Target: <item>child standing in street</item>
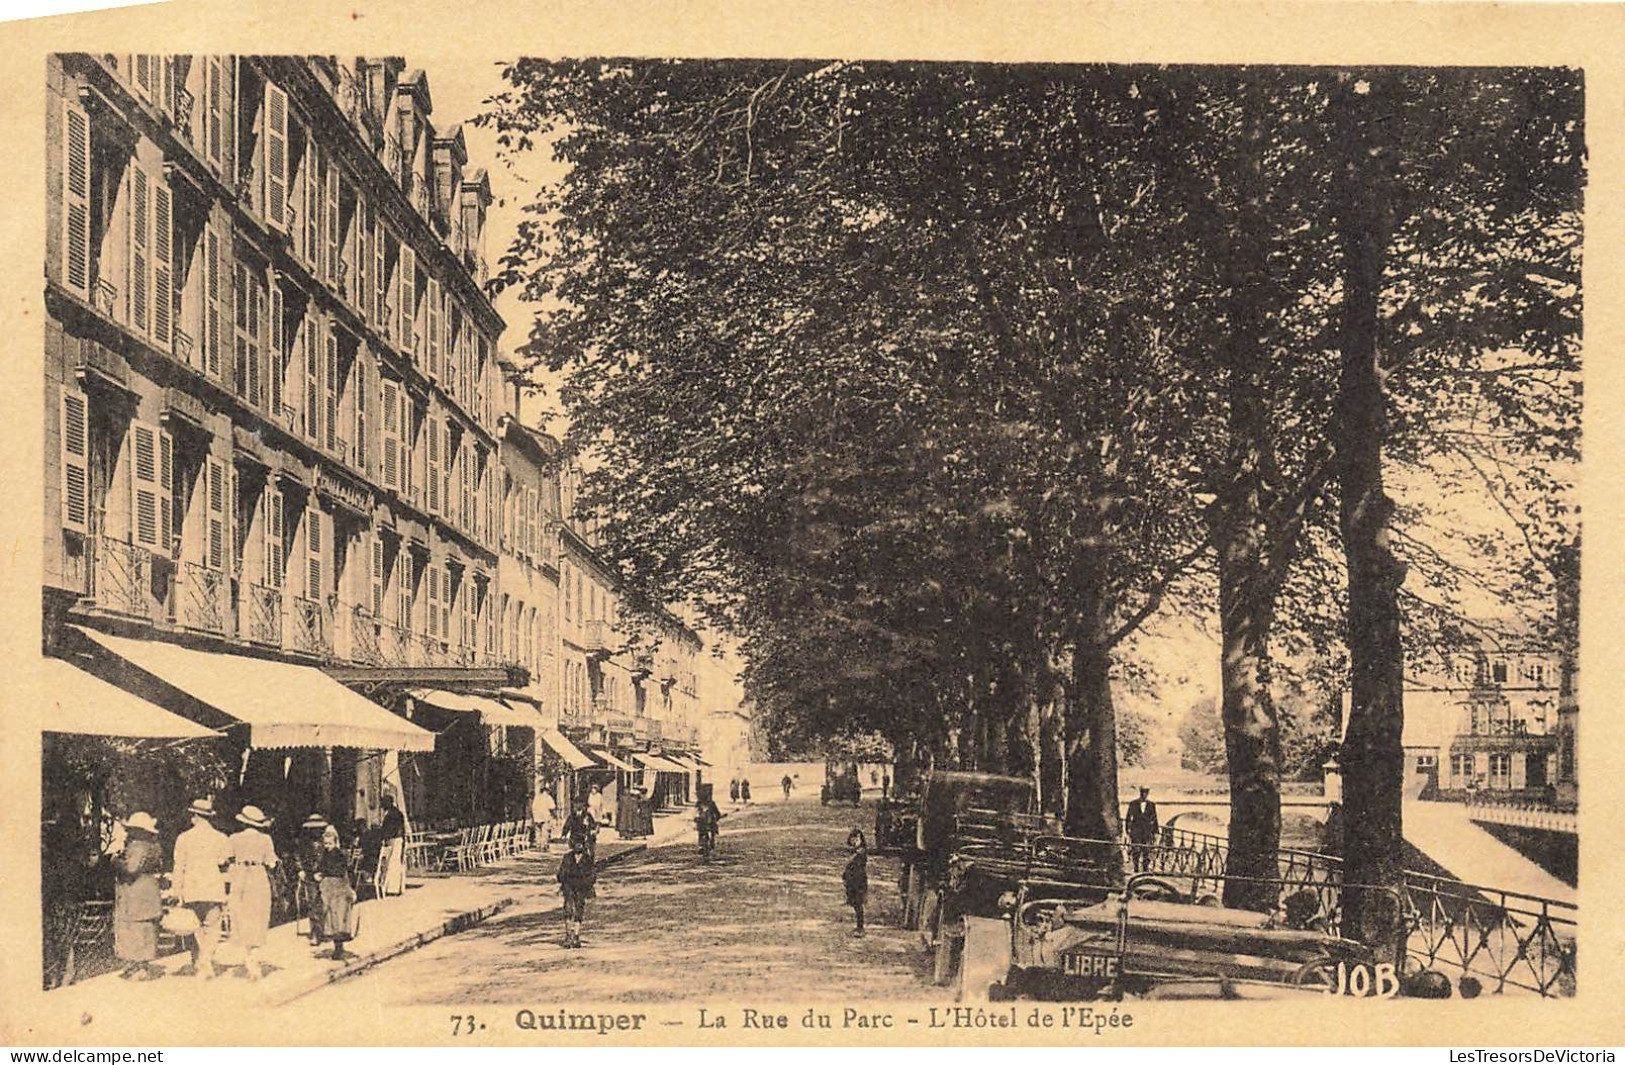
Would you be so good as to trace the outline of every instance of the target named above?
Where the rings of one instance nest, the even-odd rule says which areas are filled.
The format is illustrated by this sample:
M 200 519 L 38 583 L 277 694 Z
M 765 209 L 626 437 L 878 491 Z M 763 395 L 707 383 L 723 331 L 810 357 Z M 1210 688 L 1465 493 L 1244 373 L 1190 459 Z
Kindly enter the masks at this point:
M 581 931 L 586 901 L 595 894 L 594 886 L 596 877 L 595 862 L 584 837 L 574 835 L 570 841 L 570 849 L 561 862 L 557 875 L 564 901 L 565 931 L 564 948 L 577 949 L 581 947 Z
M 867 849 L 865 836 L 860 829 L 855 828 L 849 833 L 847 844 L 851 853 L 842 874 L 847 904 L 853 908 L 856 921 L 854 935 L 862 937 L 864 933 L 864 910 L 868 885 L 867 868 Z

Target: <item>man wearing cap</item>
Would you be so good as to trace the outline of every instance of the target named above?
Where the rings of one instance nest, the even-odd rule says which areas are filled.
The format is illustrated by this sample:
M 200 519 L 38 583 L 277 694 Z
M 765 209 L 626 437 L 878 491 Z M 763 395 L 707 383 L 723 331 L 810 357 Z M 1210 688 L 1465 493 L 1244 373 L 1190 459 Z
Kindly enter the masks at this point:
M 272 841 L 266 830 L 272 823 L 257 806 L 244 806 L 235 819 L 245 827 L 230 837 L 231 866 L 230 870 L 232 931 L 233 941 L 245 950 L 245 967 L 249 979 L 258 979 L 262 974 L 257 954 L 267 937 L 270 920 L 271 896 L 270 871 L 279 864 Z
M 196 799 L 189 808 L 193 824 L 177 838 L 175 843 L 171 890 L 181 903 L 196 915 L 200 926 L 192 936 L 192 961 L 189 971 L 207 979 L 215 977 L 214 956 L 221 937 L 222 915 L 226 894 L 224 870 L 231 860 L 230 840 L 212 824 L 216 814 L 212 799 Z
M 1158 816 L 1155 804 L 1149 800 L 1149 788 L 1141 786 L 1139 790 L 1139 798 L 1129 804 L 1124 822 L 1125 829 L 1131 843 L 1133 867 L 1136 872 L 1144 870 L 1150 866 L 1151 853 L 1148 848 L 1154 843 L 1159 826 Z

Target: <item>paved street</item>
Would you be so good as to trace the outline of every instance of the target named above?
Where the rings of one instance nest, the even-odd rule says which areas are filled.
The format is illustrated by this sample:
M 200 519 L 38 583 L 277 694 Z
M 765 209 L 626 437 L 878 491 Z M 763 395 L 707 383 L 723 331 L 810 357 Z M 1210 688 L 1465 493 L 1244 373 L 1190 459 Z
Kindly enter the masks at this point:
M 827 997 L 925 999 L 943 996 L 926 981 L 927 961 L 913 934 L 900 930 L 896 861 L 871 858 L 870 931 L 863 939 L 853 938 L 840 880 L 846 834 L 853 825 L 872 828 L 873 808 L 828 808 L 800 800 L 760 804 L 724 820 L 718 858 L 701 864 L 692 834 L 612 866 L 599 879 L 598 897 L 589 905 L 583 950 L 563 951 L 553 860 L 528 862 L 536 881 L 509 910 L 483 925 L 387 963 L 376 970 L 315 993 L 302 1001 L 325 1011 L 480 1002 L 529 1004 L 567 994 L 578 1001 L 651 1003 L 755 998 L 765 1001 Z

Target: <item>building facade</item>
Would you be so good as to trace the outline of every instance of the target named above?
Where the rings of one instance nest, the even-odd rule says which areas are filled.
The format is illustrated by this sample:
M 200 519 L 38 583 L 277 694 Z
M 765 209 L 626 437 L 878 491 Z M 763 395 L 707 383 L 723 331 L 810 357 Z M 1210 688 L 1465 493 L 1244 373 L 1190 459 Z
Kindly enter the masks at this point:
M 63 55 L 47 63 L 44 586 L 48 654 L 77 632 L 106 633 L 139 660 L 144 643 L 207 654 L 218 672 L 249 662 L 313 666 L 403 719 L 435 725 L 434 713 L 460 714 L 472 727 L 423 744 L 421 728 L 392 750 L 387 733 L 349 733 L 333 723 L 241 723 L 242 768 L 233 785 L 257 798 L 305 775 L 316 782 L 279 813 L 319 804 L 337 821 L 374 818 L 385 782 L 429 817 L 489 818 L 491 774 L 445 763 L 507 754 L 507 730 L 521 722 L 488 700 L 489 717 L 433 693 L 529 684 L 526 666 L 501 654 L 499 627 L 501 320 L 485 293 L 484 220 L 492 198 L 483 170 L 470 168 L 460 129 L 434 127 L 429 77 L 396 57 Z
M 1403 743 L 1409 772 L 1421 794 L 1460 798 L 1479 792 L 1520 793 L 1530 798 L 1546 798 L 1563 773 L 1559 733 L 1562 656 L 1548 647 L 1526 640 L 1459 649 L 1448 656 L 1445 667 L 1407 681 Z

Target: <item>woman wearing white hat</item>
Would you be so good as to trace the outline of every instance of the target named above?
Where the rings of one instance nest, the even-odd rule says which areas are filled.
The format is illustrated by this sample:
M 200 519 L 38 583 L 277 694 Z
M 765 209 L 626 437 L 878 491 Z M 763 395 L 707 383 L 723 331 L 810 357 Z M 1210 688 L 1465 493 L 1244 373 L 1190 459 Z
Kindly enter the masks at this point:
M 264 945 L 269 928 L 271 903 L 270 870 L 277 866 L 278 860 L 271 838 L 264 830 L 272 823 L 257 806 L 248 805 L 240 811 L 235 820 L 246 826 L 231 837 L 230 903 L 232 941 L 245 950 L 245 966 L 248 978 L 257 980 L 262 974 L 257 952 Z
M 127 831 L 125 846 L 115 860 L 113 928 L 115 952 L 120 961 L 129 963 L 120 975 L 124 978 L 156 979 L 164 973 L 152 963 L 157 955 L 158 923 L 162 915 L 161 893 L 158 880 L 162 867 L 156 821 L 150 813 L 140 810 L 123 822 Z

